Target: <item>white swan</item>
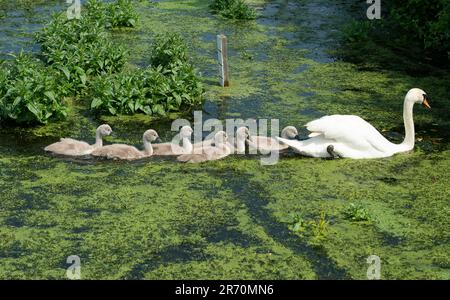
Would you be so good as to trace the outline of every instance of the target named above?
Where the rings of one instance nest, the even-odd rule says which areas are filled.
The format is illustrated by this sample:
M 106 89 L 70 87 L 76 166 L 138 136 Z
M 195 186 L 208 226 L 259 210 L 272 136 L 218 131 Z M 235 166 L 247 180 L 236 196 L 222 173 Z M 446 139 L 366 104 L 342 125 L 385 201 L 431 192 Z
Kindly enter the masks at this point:
M 44 148 L 45 151 L 54 153 L 55 154 L 71 156 L 82 156 L 91 154 L 96 148 L 102 147 L 103 143 L 102 138 L 111 134 L 112 130 L 109 125 L 103 124 L 98 127 L 96 131 L 96 140 L 95 144 L 91 145 L 83 141 L 79 141 L 74 139 L 68 138 L 61 138 L 59 142 L 54 143 Z
M 303 155 L 314 157 L 344 157 L 356 159 L 389 157 L 396 153 L 409 151 L 414 148 L 415 139 L 415 135 L 413 119 L 413 107 L 415 103 L 419 103 L 426 107 L 430 108 L 427 95 L 423 90 L 416 88 L 409 90 L 405 97 L 403 110 L 403 114 L 405 130 L 405 137 L 403 142 L 399 144 L 394 144 L 389 141 L 382 135 L 370 124 L 358 116 L 350 115 L 337 115 L 325 116 L 321 118 L 310 122 L 306 124 L 307 129 L 312 133 L 308 136 L 312 138 L 302 141 L 289 140 L 282 138 L 276 138 L 280 141 L 291 147 L 297 152 Z
M 206 146 L 202 148 L 202 153 L 198 154 L 186 154 L 178 156 L 177 160 L 181 162 L 193 163 L 197 163 L 221 159 L 230 155 L 231 151 L 230 146 L 228 142 L 228 138 L 227 134 L 223 131 L 218 131 L 215 135 L 213 140 L 214 146 Z
M 95 149 L 91 154 L 92 156 L 97 157 L 104 157 L 109 159 L 130 160 L 128 161 L 140 159 L 147 157 L 152 156 L 153 150 L 151 143 L 152 142 L 159 139 L 157 132 L 151 129 L 146 131 L 143 135 L 144 151 L 141 151 L 136 148 L 135 147 L 123 144 L 117 144 L 109 145 Z
M 153 155 L 163 156 L 172 155 L 176 155 L 192 153 L 193 147 L 191 140 L 191 138 L 193 131 L 190 126 L 183 126 L 180 130 L 180 138 L 182 141 L 182 146 L 172 143 L 161 143 L 152 145 L 154 150 Z

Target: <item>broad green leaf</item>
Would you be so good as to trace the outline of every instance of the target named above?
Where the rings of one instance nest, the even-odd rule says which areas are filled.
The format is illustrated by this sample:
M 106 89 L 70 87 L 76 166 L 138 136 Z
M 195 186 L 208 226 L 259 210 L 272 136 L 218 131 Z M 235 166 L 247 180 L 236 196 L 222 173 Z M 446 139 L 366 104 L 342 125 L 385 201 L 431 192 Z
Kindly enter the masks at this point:
M 63 66 L 57 66 L 58 69 L 62 71 L 65 75 L 68 81 L 69 79 L 70 81 L 70 72 L 67 67 Z
M 45 95 L 51 100 L 54 102 L 56 102 L 56 100 L 55 95 L 53 91 L 47 91 L 43 94 Z
M 94 109 L 100 107 L 102 104 L 102 100 L 99 98 L 94 98 L 92 102 L 91 103 L 91 108 Z
M 40 121 L 41 118 L 41 112 L 38 107 L 37 107 L 35 103 L 31 102 L 30 103 L 26 103 L 28 104 L 26 105 L 29 111 L 35 115 Z

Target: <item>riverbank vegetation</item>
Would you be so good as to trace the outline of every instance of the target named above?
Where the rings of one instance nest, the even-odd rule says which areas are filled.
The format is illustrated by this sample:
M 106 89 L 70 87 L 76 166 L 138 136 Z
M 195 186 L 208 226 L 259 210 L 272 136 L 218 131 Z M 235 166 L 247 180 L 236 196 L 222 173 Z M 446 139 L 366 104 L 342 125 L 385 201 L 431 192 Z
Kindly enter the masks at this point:
M 257 15 L 256 11 L 245 2 L 245 0 L 213 0 L 211 4 L 210 3 L 210 8 L 212 12 L 223 17 L 227 19 L 242 20 L 251 20 L 256 19 Z
M 430 1 L 420 0 L 410 0 L 406 1 L 386 1 L 382 3 L 382 20 L 371 20 L 363 19 L 351 22 L 344 30 L 343 49 L 340 53 L 343 58 L 363 65 L 381 68 L 394 68 L 421 76 L 440 68 L 450 69 L 450 2 L 446 0 L 434 0 Z

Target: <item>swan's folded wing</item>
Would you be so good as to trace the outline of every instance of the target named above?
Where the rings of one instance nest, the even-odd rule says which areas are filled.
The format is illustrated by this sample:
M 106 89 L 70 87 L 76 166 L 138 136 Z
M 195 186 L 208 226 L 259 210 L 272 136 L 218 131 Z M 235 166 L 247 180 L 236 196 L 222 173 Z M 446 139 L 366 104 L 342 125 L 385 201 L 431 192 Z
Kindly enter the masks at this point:
M 44 148 L 45 151 L 52 152 L 60 154 L 67 154 L 69 155 L 79 153 L 81 154 L 82 151 L 86 151 L 90 149 L 91 149 L 91 147 L 88 143 L 81 141 L 76 140 L 69 138 L 61 138 L 60 141 L 50 145 Z
M 297 151 L 301 151 L 302 147 L 303 147 L 303 143 L 301 141 L 295 140 L 286 139 L 279 137 L 275 137 L 276 140 L 280 142 L 280 143 L 288 146 L 292 148 Z
M 95 149 L 90 155 L 100 157 L 105 157 L 109 159 L 117 159 L 130 160 L 142 158 L 143 154 L 135 147 L 124 144 L 112 144 L 114 145 L 109 145 Z
M 205 147 L 202 149 L 202 153 L 196 154 L 187 154 L 181 155 L 177 157 L 177 160 L 181 162 L 195 163 L 199 163 L 207 161 L 218 160 L 223 158 L 229 155 L 231 151 L 228 147 L 228 146 L 221 148 L 222 147 L 208 146 L 210 147 Z
M 158 144 L 153 144 L 152 146 L 154 151 L 153 154 L 156 155 L 174 155 L 173 150 L 172 152 L 172 147 L 171 143 L 160 143 Z
M 362 150 L 370 148 L 375 148 L 379 151 L 385 152 L 390 150 L 389 143 L 372 125 L 361 118 L 353 115 L 332 115 L 330 116 L 326 116 L 310 122 L 306 124 L 307 129 L 312 132 L 316 136 L 323 134 L 325 138 L 346 144 L 352 145 L 353 148 L 361 149 Z

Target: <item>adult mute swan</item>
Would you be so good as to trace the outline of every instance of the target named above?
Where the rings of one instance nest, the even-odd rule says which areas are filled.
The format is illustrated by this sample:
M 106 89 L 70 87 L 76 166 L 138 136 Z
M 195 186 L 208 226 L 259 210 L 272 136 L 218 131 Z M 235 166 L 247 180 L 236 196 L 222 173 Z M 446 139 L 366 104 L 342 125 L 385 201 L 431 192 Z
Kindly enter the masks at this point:
M 223 131 L 218 131 L 215 135 L 213 140 L 214 146 L 204 146 L 202 149 L 202 153 L 198 154 L 186 154 L 178 156 L 177 160 L 181 162 L 193 163 L 197 163 L 221 159 L 231 154 L 230 144 L 228 142 L 228 138 L 227 134 Z
M 122 160 L 134 160 L 141 159 L 147 157 L 152 156 L 153 150 L 151 143 L 152 142 L 159 139 L 157 132 L 151 129 L 146 131 L 143 135 L 144 151 L 141 151 L 136 148 L 135 147 L 123 144 L 117 144 L 109 145 L 95 149 L 91 154 L 92 156 L 97 157 L 104 157 L 109 159 Z
M 88 155 L 92 153 L 96 149 L 102 147 L 103 143 L 102 138 L 111 134 L 112 130 L 110 126 L 106 124 L 103 124 L 98 127 L 96 131 L 96 140 L 95 144 L 91 145 L 83 141 L 79 141 L 74 139 L 68 138 L 61 138 L 59 142 L 54 143 L 44 148 L 45 151 L 54 153 L 55 154 L 70 156 L 79 156 Z
M 417 103 L 422 104 L 424 107 L 431 108 L 428 102 L 428 96 L 423 90 L 416 88 L 412 88 L 406 95 L 404 101 L 403 114 L 405 130 L 405 137 L 403 142 L 399 144 L 393 144 L 384 137 L 370 124 L 358 116 L 350 115 L 336 115 L 326 116 L 310 122 L 306 124 L 307 129 L 312 133 L 309 135 L 310 139 L 299 141 L 277 138 L 280 141 L 291 147 L 297 152 L 303 155 L 314 157 L 343 157 L 356 159 L 390 157 L 396 153 L 409 151 L 414 148 L 415 139 L 415 135 L 413 119 L 413 106 Z
M 164 143 L 154 144 L 153 147 L 154 151 L 153 155 L 165 156 L 170 155 L 178 155 L 192 153 L 193 147 L 191 140 L 191 138 L 193 131 L 190 126 L 183 126 L 180 130 L 179 136 L 182 142 L 182 146 L 172 143 Z

